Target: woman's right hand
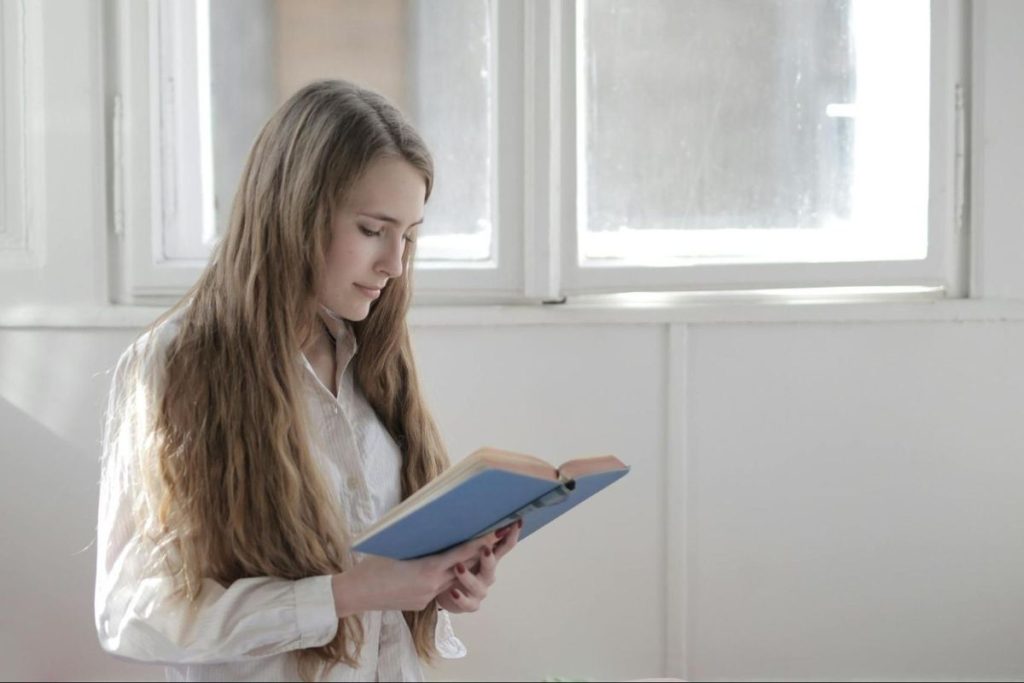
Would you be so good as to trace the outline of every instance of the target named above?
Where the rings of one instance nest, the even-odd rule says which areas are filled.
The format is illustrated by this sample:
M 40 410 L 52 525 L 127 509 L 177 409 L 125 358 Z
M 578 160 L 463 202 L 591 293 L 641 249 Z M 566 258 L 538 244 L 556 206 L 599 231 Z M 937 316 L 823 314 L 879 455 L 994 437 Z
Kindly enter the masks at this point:
M 485 536 L 468 541 L 445 552 L 413 560 L 396 560 L 378 556 L 368 555 L 351 569 L 332 576 L 332 587 L 336 610 L 339 618 L 368 611 L 387 610 L 420 611 L 455 579 L 455 565 L 477 558 L 485 546 L 492 547 L 501 539 L 493 532 Z

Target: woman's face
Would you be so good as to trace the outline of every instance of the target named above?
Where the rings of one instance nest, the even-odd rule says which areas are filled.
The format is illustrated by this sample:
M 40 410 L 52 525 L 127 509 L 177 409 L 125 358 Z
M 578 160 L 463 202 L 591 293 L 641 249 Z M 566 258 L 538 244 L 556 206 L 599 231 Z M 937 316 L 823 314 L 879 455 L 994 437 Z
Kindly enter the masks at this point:
M 351 321 L 361 321 L 368 315 L 372 302 L 380 296 L 380 289 L 403 274 L 403 257 L 408 240 L 414 240 L 416 228 L 423 220 L 426 184 L 421 172 L 404 160 L 388 157 L 375 160 L 352 189 L 345 205 L 339 208 L 332 217 L 332 240 L 326 256 L 324 278 L 317 292 L 319 302 L 341 317 Z

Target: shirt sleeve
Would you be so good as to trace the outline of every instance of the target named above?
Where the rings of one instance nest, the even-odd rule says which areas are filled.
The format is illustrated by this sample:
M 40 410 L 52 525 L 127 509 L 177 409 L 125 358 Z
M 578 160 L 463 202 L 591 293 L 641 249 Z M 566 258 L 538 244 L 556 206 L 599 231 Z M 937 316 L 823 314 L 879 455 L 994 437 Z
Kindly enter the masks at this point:
M 467 649 L 460 639 L 455 634 L 451 622 L 449 612 L 443 609 L 439 609 L 435 633 L 435 644 L 438 651 L 442 658 L 449 659 L 456 659 L 465 657 L 467 653 Z
M 138 529 L 131 511 L 137 484 L 133 459 L 141 457 L 132 429 L 117 430 L 126 415 L 120 400 L 124 395 L 126 362 L 133 350 L 129 349 L 121 358 L 114 373 L 103 438 L 103 473 L 101 478 L 97 530 L 97 564 L 94 611 L 99 642 L 106 652 L 128 659 L 169 664 L 188 663 L 221 663 L 269 656 L 286 651 L 323 645 L 335 636 L 338 626 L 329 574 L 294 580 L 266 577 L 243 578 L 226 587 L 211 579 L 204 579 L 198 599 L 192 604 L 177 596 L 173 577 L 146 569 L 156 549 Z M 141 375 L 151 381 L 154 373 L 146 371 Z
M 423 681 L 423 673 L 411 632 L 401 611 L 392 610 L 381 612 L 381 620 L 376 680 L 385 681 Z M 441 657 L 447 659 L 463 658 L 467 651 L 452 630 L 448 612 L 439 609 L 435 635 L 435 644 Z

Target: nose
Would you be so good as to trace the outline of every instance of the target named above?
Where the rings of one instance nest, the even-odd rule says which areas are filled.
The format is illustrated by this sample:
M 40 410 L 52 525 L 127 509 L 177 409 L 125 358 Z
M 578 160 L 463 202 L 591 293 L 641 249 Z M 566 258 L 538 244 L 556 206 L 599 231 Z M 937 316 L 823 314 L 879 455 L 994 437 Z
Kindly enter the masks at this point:
M 391 240 L 385 254 L 383 255 L 378 263 L 378 272 L 392 279 L 400 277 L 403 271 L 403 257 L 405 249 L 405 241 L 400 234 L 397 241 Z

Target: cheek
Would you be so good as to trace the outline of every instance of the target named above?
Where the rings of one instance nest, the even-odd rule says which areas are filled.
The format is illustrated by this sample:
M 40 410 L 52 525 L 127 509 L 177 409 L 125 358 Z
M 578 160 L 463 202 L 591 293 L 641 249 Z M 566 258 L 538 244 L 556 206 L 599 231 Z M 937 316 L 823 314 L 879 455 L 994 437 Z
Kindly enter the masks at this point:
M 352 277 L 362 268 L 367 257 L 364 250 L 360 249 L 357 245 L 350 243 L 335 243 L 329 251 L 326 263 L 328 280 L 337 281 Z

